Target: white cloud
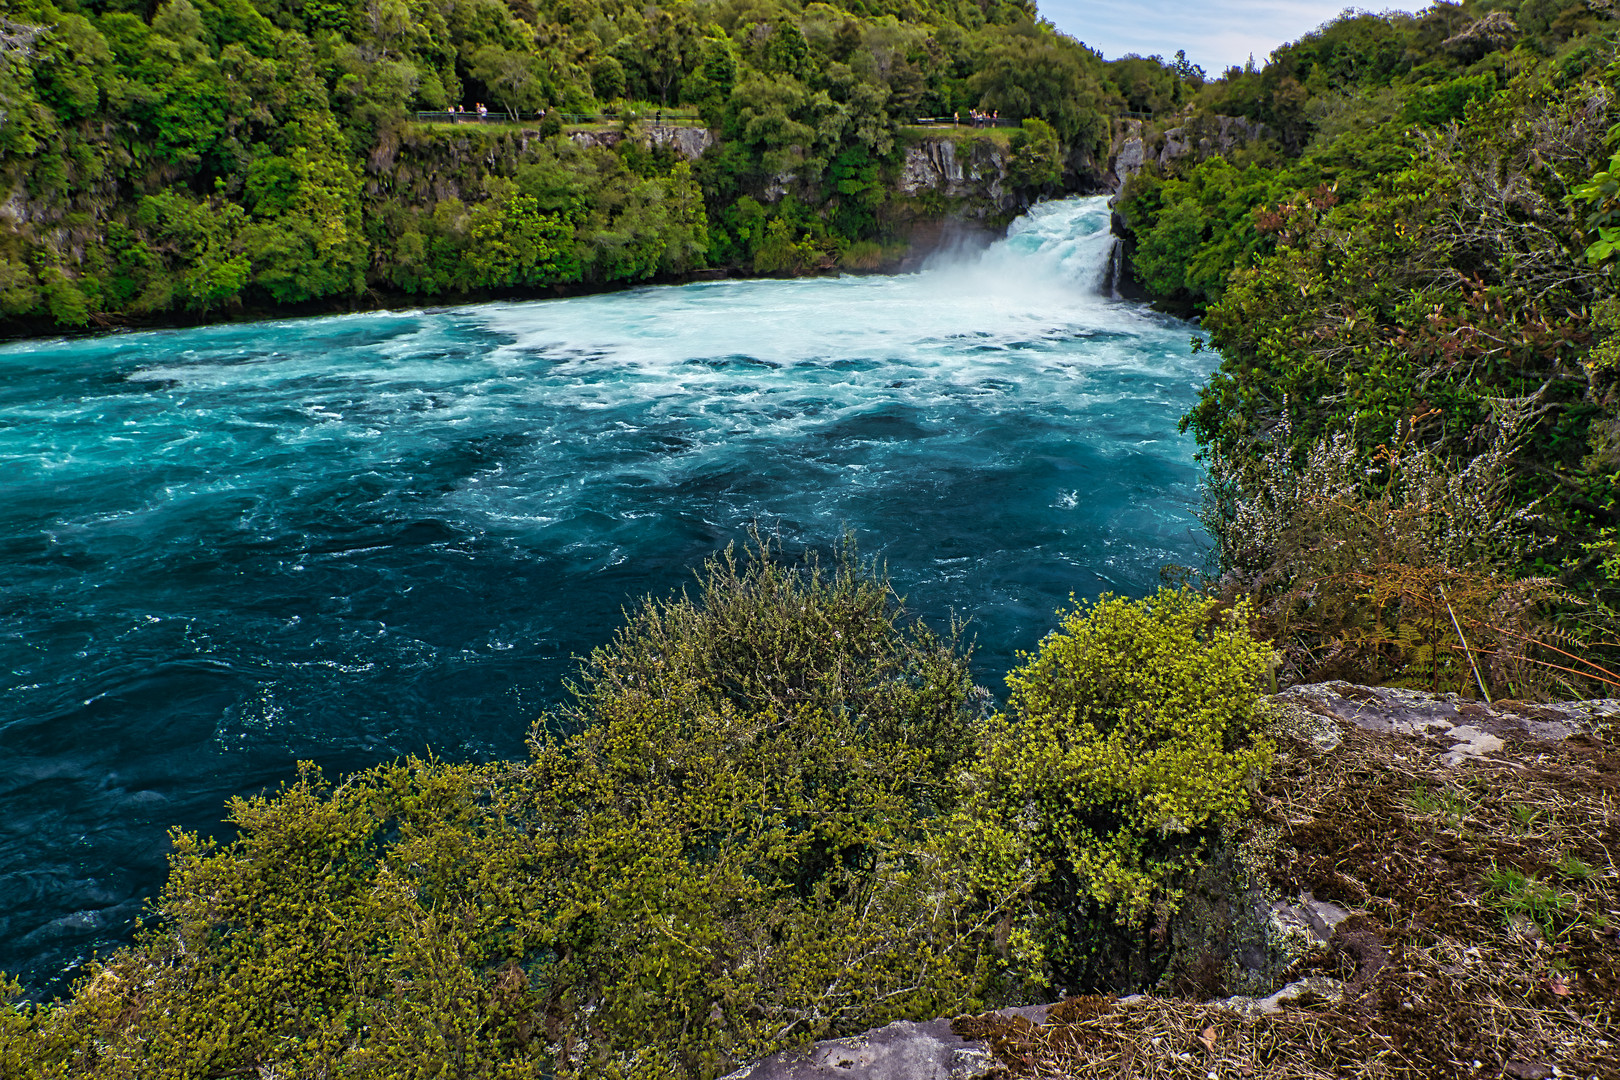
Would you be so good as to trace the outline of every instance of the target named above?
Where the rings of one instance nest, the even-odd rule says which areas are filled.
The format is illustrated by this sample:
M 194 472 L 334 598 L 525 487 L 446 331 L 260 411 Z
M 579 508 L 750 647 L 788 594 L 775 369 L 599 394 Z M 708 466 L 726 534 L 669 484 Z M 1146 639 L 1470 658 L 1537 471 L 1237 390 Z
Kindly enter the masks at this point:
M 1128 53 L 1169 57 L 1184 48 L 1190 60 L 1204 67 L 1213 77 L 1233 65 L 1241 66 L 1252 53 L 1257 65 L 1263 64 L 1274 48 L 1298 39 L 1347 8 L 1343 0 L 1213 0 L 1199 3 L 1177 0 L 1038 0 L 1040 13 L 1063 31 L 1113 59 Z

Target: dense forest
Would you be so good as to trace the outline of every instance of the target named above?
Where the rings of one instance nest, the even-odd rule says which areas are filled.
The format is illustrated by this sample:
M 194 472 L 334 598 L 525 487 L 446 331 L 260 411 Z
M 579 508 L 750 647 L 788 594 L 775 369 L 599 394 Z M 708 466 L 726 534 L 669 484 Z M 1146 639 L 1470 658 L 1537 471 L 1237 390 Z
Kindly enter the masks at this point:
M 1532 0 L 1522 4 L 1439 4 L 1417 15 L 1348 14 L 1274 53 L 1263 69 L 1230 70 L 1182 107 L 1146 102 L 1168 118 L 1145 129 L 1146 165 L 1126 183 L 1119 202 L 1140 281 L 1164 304 L 1202 318 L 1198 345 L 1218 349 L 1222 363 L 1183 425 L 1198 437 L 1210 476 L 1205 519 L 1216 539 L 1224 591 L 1257 599 L 1264 635 L 1277 643 L 1291 679 L 1350 678 L 1512 696 L 1614 692 L 1620 409 L 1614 366 L 1620 311 L 1613 272 L 1617 179 L 1616 24 L 1604 4 Z M 1220 138 L 1222 120 L 1241 117 L 1246 139 Z
M 641 281 L 714 265 L 761 273 L 875 264 L 915 217 L 939 217 L 940 205 L 898 196 L 893 183 L 913 120 L 983 110 L 1030 124 L 997 134 L 1010 180 L 1028 198 L 1060 189 L 1068 153 L 1094 162 L 1108 147 L 1108 110 L 1125 100 L 1098 55 L 1034 19 L 1033 4 L 1004 2 L 798 4 L 792 0 L 704 0 L 659 6 L 608 0 L 319 0 L 68 0 L 61 4 L 11 3 L 0 30 L 0 310 L 14 332 L 153 319 L 202 319 L 290 304 L 330 308 L 374 299 Z M 714 131 L 720 143 L 695 161 L 645 129 L 666 120 Z M 523 124 L 418 122 L 418 112 L 482 107 Z

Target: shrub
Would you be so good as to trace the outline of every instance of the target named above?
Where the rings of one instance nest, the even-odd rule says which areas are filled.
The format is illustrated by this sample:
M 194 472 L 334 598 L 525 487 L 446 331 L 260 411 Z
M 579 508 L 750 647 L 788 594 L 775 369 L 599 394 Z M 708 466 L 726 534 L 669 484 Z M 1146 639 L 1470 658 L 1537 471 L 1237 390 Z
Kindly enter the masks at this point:
M 706 564 L 697 597 L 646 602 L 583 667 L 575 705 L 536 729 L 531 761 L 478 767 L 419 760 L 376 768 L 329 787 L 310 766 L 280 795 L 232 801 L 237 838 L 221 846 L 177 831 L 169 881 L 155 907 L 159 925 L 80 985 L 72 1002 L 46 1011 L 0 1010 L 0 1062 L 27 1061 L 36 1076 L 198 1078 L 231 1075 L 426 1077 L 714 1077 L 740 1062 L 810 1038 L 973 1007 L 988 978 L 994 909 L 983 905 L 939 821 L 955 807 L 955 776 L 976 745 L 982 711 L 963 649 L 910 620 L 882 576 L 848 558 L 832 570 L 780 567 L 763 544 L 740 564 L 728 553 Z
M 697 597 L 646 602 L 584 667 L 575 705 L 553 723 L 579 730 L 565 741 L 538 730 L 513 813 L 534 836 L 539 893 L 546 898 L 546 949 L 530 971 L 565 1046 L 577 1047 L 558 1071 L 594 1075 L 713 1075 L 784 1044 L 964 1008 L 986 978 L 984 914 L 969 911 L 970 888 L 962 863 L 933 824 L 954 806 L 953 775 L 977 741 L 980 703 L 962 649 L 908 620 L 886 580 L 847 557 L 834 569 L 781 567 L 763 545 L 739 565 L 730 552 L 706 563 Z
M 1538 502 L 1514 509 L 1513 470 L 1524 421 L 1507 403 L 1498 403 L 1495 435 L 1486 451 L 1458 464 L 1406 442 L 1423 415 L 1404 420 L 1401 437 L 1368 456 L 1350 433 L 1324 438 L 1297 459 L 1289 445 L 1290 427 L 1280 424 L 1271 448 L 1243 468 L 1212 451 L 1204 520 L 1219 547 L 1225 593 L 1247 595 L 1255 606 L 1256 631 L 1278 644 L 1286 681 L 1305 682 L 1337 678 L 1474 694 L 1480 687 L 1518 697 L 1542 696 L 1565 679 L 1553 666 L 1531 655 L 1535 643 L 1554 634 L 1545 610 L 1561 593 L 1547 577 L 1515 577 L 1513 570 L 1528 563 L 1537 540 Z M 1550 653 L 1561 668 L 1569 661 Z
M 785 565 L 761 542 L 740 560 L 729 551 L 706 562 L 694 594 L 643 602 L 611 642 L 584 661 L 571 705 L 535 726 L 528 761 L 479 766 L 415 760 L 378 767 L 331 786 L 309 765 L 278 795 L 232 800 L 235 839 L 221 845 L 180 831 L 153 927 L 54 1007 L 0 1009 L 0 1062 L 28 1079 L 237 1076 L 710 1078 L 790 1044 L 976 1008 L 1067 972 L 1107 912 L 1128 925 L 1174 902 L 1173 873 L 1190 865 L 1206 827 L 1246 805 L 1244 786 L 1268 752 L 1250 731 L 1267 652 L 1243 632 L 1243 615 L 1183 591 L 1079 607 L 1011 677 L 1008 713 L 986 720 L 958 629 L 941 637 L 912 620 L 880 571 L 846 553 L 833 568 Z
M 1269 746 L 1257 733 L 1257 701 L 1273 654 L 1245 629 L 1246 607 L 1229 609 L 1187 590 L 1166 590 L 1139 602 L 1106 595 L 1065 614 L 1061 625 L 1008 678 L 1010 697 L 1005 713 L 995 716 L 959 821 L 977 853 L 983 880 L 1005 889 L 1024 879 L 1032 902 L 1007 935 L 1009 952 L 1032 978 L 1087 982 L 1085 955 L 1109 920 L 1138 928 L 1152 915 L 1166 918 L 1176 905 L 1175 874 L 1191 867 L 1209 827 L 1248 807 L 1248 788 L 1268 762 Z

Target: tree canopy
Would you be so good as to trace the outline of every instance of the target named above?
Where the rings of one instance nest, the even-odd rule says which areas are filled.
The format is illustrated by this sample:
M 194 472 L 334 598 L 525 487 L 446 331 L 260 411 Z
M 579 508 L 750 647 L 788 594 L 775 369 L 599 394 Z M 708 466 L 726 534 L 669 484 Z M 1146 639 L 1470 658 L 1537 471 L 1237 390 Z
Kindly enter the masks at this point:
M 21 0 L 8 8 L 0 74 L 0 179 L 18 212 L 0 218 L 0 312 L 14 331 L 157 318 L 199 319 L 282 305 L 344 305 L 382 295 L 464 293 L 639 281 L 714 264 L 761 271 L 836 265 L 852 246 L 894 244 L 911 218 L 940 211 L 910 204 L 895 189 L 909 121 L 978 110 L 1047 123 L 1062 143 L 1057 159 L 1076 149 L 1100 159 L 1117 95 L 1098 56 L 1038 20 L 1030 3 L 684 0 L 652 5 L 615 0 L 85 0 Z M 663 118 L 715 131 L 723 143 L 698 161 L 686 160 L 639 125 Z M 514 125 L 418 123 L 417 113 L 482 107 Z M 532 170 L 569 174 L 567 206 L 522 189 Z M 1037 168 L 1025 197 L 1060 189 L 1063 178 Z M 607 113 L 572 145 L 563 129 Z M 751 205 L 767 220 L 750 226 Z

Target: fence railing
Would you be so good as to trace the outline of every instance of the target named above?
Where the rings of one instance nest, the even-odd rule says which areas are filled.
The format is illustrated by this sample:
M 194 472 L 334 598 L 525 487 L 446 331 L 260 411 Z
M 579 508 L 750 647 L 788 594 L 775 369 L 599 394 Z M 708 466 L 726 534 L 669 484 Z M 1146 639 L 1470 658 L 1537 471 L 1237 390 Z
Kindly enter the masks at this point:
M 475 124 L 538 123 L 545 117 L 544 113 L 519 113 L 515 116 L 503 110 L 491 110 L 482 115 L 474 112 L 417 111 L 416 121 L 426 123 Z M 909 122 L 916 125 L 985 128 L 993 127 L 1015 128 L 1020 126 L 1020 121 L 1008 118 L 939 116 L 916 118 Z M 650 113 L 639 112 L 630 115 L 645 123 L 684 124 L 702 124 L 701 116 L 694 112 L 666 110 L 659 114 L 656 110 Z M 615 112 L 594 113 L 556 113 L 563 124 L 617 123 L 626 118 L 626 114 Z
M 909 122 L 915 125 L 931 126 L 992 127 L 1006 127 L 1015 128 L 1021 126 L 1021 122 L 1008 118 L 972 117 L 966 116 L 958 118 L 949 116 L 940 117 L 919 117 Z
M 469 124 L 488 123 L 511 123 L 514 119 L 512 115 L 504 111 L 491 111 L 483 115 L 474 112 L 418 111 L 416 115 L 417 122 L 442 123 L 465 123 Z M 538 122 L 543 118 L 541 114 L 529 114 L 519 113 L 516 119 L 520 122 Z
M 538 123 L 545 117 L 545 113 L 519 113 L 515 116 L 503 110 L 491 110 L 482 115 L 473 112 L 417 111 L 416 121 L 426 123 L 462 123 L 471 124 Z M 915 118 L 909 123 L 926 126 L 953 126 L 979 128 L 1018 128 L 1022 122 L 1009 118 L 936 116 Z M 702 119 L 696 112 L 666 111 L 630 114 L 643 122 L 673 124 L 702 124 Z M 615 112 L 595 113 L 556 113 L 564 124 L 617 123 L 626 118 L 626 114 Z M 1152 115 L 1126 113 L 1125 115 Z
M 504 110 L 491 110 L 482 115 L 475 112 L 421 111 L 416 112 L 416 121 L 427 123 L 512 123 L 538 123 L 545 117 L 544 113 L 518 113 L 516 117 Z M 614 112 L 596 113 L 557 113 L 558 118 L 565 124 L 616 123 L 625 118 L 625 114 Z M 661 115 L 656 112 L 633 114 L 635 118 L 645 122 L 682 123 L 701 123 L 701 118 L 696 112 L 680 112 L 665 110 Z

